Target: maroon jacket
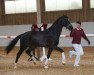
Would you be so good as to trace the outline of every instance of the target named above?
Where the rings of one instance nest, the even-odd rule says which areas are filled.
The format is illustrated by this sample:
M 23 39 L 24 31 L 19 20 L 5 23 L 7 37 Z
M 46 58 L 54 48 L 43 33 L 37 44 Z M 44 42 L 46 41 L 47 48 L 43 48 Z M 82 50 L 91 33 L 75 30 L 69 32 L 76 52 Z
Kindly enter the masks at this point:
M 37 25 L 35 24 L 33 24 L 31 28 L 32 31 L 39 31 L 39 29 Z
M 73 37 L 72 44 L 80 44 L 81 42 L 81 37 L 82 37 L 87 40 L 87 38 L 82 28 L 78 30 L 77 28 L 76 28 L 72 30 L 70 34 L 70 37 Z
M 41 31 L 41 27 L 45 28 L 44 29 L 44 31 L 47 27 L 47 24 L 43 24 L 39 29 L 38 26 L 35 24 L 33 24 L 31 28 L 32 31 Z
M 47 24 L 44 23 L 40 28 L 40 32 L 41 31 L 41 27 L 43 27 L 45 31 L 47 27 Z

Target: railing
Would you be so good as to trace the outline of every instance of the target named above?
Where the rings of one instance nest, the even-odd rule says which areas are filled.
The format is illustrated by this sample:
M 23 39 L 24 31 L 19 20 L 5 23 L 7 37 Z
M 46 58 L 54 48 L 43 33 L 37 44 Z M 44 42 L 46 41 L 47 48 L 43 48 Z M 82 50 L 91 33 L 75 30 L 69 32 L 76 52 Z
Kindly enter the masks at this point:
M 4 39 L 15 38 L 17 36 L 0 36 L 0 39 Z M 93 37 L 94 35 L 94 34 L 86 34 L 87 37 Z M 65 37 L 65 35 L 60 35 L 60 37 Z

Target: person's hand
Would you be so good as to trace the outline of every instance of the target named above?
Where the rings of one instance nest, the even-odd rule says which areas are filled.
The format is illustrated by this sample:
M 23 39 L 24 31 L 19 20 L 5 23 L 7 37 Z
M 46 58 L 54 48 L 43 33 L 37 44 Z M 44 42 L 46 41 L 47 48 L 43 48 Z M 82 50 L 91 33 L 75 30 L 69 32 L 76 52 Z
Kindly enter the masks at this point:
M 90 41 L 88 39 L 88 43 L 90 46 Z
M 70 37 L 70 35 L 65 35 L 65 37 Z

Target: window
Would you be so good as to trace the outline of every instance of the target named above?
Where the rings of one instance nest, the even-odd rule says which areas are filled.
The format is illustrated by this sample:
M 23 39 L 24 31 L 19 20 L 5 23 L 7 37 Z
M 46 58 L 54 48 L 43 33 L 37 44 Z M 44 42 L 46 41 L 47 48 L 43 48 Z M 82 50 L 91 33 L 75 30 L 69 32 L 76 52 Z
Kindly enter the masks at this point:
M 94 0 L 90 0 L 90 8 L 94 8 Z
M 45 0 L 45 10 L 48 11 L 52 11 L 63 10 L 67 10 L 78 9 L 82 9 L 82 0 Z
M 9 14 L 22 13 L 34 12 L 38 11 L 36 9 L 36 0 L 5 0 L 5 14 Z

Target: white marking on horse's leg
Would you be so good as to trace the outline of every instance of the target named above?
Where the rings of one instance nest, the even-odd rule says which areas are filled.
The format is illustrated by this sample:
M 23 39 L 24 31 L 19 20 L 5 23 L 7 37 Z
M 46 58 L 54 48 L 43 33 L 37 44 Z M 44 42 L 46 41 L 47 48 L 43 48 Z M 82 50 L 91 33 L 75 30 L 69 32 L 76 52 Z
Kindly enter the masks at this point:
M 49 57 L 49 61 L 52 61 L 51 57 L 50 59 Z
M 17 67 L 17 63 L 14 64 L 14 69 L 18 68 Z
M 43 47 L 43 56 L 46 56 L 45 51 L 45 47 Z
M 44 68 L 48 68 L 48 61 L 49 59 L 47 57 L 45 63 Z
M 45 53 L 45 47 L 42 47 L 43 51 L 43 56 L 41 56 L 40 60 L 41 62 L 45 60 L 44 59 L 48 58 L 47 57 Z
M 45 60 L 47 58 L 46 54 L 45 56 L 41 56 L 40 60 L 41 62 Z M 49 58 L 49 62 L 50 61 L 53 59 Z
M 62 54 L 62 64 L 63 64 L 67 63 L 65 62 L 66 60 L 64 52 Z
M 48 57 L 45 62 L 45 65 L 48 65 L 48 59 L 49 61 Z
M 32 58 L 34 62 L 35 65 L 36 63 L 36 59 L 33 55 Z
M 43 47 L 43 56 L 41 56 L 40 60 L 41 62 L 45 60 L 47 57 L 45 53 L 47 53 L 45 51 L 45 47 Z M 49 62 L 50 61 L 53 59 L 49 58 Z
M 48 56 L 42 56 L 40 59 L 41 62 L 45 60 L 47 57 Z

